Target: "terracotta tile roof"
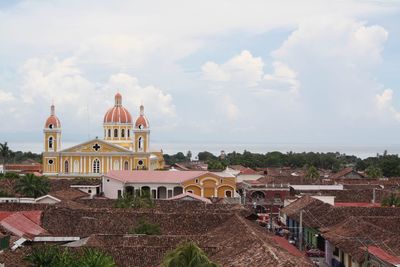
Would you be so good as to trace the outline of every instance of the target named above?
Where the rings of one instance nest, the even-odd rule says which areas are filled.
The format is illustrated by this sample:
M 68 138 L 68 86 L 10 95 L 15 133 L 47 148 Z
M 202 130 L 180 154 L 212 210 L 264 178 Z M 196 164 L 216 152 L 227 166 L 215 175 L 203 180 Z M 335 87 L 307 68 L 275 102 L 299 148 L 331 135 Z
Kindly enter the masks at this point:
M 188 180 L 198 177 L 207 173 L 209 173 L 205 171 L 110 171 L 104 176 L 114 179 L 118 180 L 125 183 L 181 183 Z
M 339 207 L 379 207 L 381 206 L 380 203 L 376 203 L 362 202 L 335 202 L 334 206 Z
M 7 164 L 5 165 L 5 169 L 8 171 L 29 172 L 41 172 L 42 170 L 42 165 L 38 163 L 36 164 Z
M 246 175 L 250 175 L 259 174 L 258 172 L 252 169 L 247 167 L 248 168 L 245 168 L 241 169 L 239 174 Z
M 364 175 L 355 171 L 352 167 L 347 167 L 349 168 L 345 168 L 338 172 L 331 175 L 329 178 L 332 179 L 344 178 L 344 176 L 353 172 L 357 173 L 359 176 L 364 177 Z
M 201 201 L 206 203 L 211 204 L 211 200 L 210 199 L 199 196 L 198 195 L 187 192 L 185 193 L 183 193 L 167 199 L 170 200 L 182 200 L 183 198 L 187 198 L 187 197 L 191 198 L 195 200 Z
M 355 261 L 360 262 L 364 261 L 365 257 L 365 251 L 366 245 L 374 244 L 385 251 L 388 249 L 396 254 L 399 254 L 400 250 L 398 234 L 397 229 L 395 232 L 391 232 L 390 225 L 398 224 L 398 217 L 384 218 L 386 217 L 376 217 L 372 219 L 367 217 L 356 217 L 350 216 L 338 224 L 320 229 L 323 237 L 337 247 L 350 254 Z M 389 226 L 383 228 L 375 224 L 377 220 L 382 221 Z M 393 242 L 388 242 L 394 239 Z

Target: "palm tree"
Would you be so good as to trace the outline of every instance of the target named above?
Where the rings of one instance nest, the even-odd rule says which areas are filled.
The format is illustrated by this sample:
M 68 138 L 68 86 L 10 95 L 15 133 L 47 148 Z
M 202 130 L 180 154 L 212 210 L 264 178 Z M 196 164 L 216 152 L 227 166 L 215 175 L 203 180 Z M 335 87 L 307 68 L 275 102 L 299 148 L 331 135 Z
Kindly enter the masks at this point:
M 57 259 L 59 252 L 59 248 L 54 246 L 41 246 L 33 249 L 33 251 L 28 255 L 24 257 L 24 260 L 30 263 L 30 266 L 40 266 L 42 267 L 53 266 Z
M 47 178 L 43 176 L 44 177 L 39 177 L 32 174 L 28 174 L 20 178 L 15 186 L 15 191 L 25 196 L 30 197 L 34 197 L 36 198 L 40 196 L 46 195 L 50 190 L 50 184 Z
M 99 250 L 94 249 L 90 248 L 85 248 L 82 256 L 79 262 L 79 266 L 84 267 L 115 267 L 116 265 L 112 257 L 109 255 Z
M 218 265 L 209 260 L 206 254 L 193 242 L 187 242 L 189 243 L 184 243 L 178 246 L 175 250 L 168 252 L 164 258 L 163 263 L 163 267 L 218 267 Z
M 383 199 L 381 204 L 383 205 L 381 206 L 396 207 L 400 207 L 400 197 L 397 196 L 393 193 L 391 193 L 390 196 Z
M 7 142 L 4 142 L 4 144 L 0 143 L 0 154 L 2 158 L 2 162 L 4 166 L 6 162 L 6 161 L 9 156 L 11 151 L 10 150 L 8 146 Z
M 316 167 L 311 165 L 312 166 L 308 166 L 307 171 L 305 175 L 305 177 L 313 181 L 319 178 L 320 176 L 320 175 Z

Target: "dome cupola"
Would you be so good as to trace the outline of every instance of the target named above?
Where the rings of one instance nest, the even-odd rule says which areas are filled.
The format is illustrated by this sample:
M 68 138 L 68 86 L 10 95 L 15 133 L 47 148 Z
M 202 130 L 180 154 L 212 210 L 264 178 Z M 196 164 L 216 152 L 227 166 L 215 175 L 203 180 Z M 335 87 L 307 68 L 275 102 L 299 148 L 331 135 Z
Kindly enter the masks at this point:
M 128 124 L 132 124 L 132 119 L 131 115 L 127 109 L 122 106 L 122 97 L 120 93 L 115 94 L 115 102 L 114 107 L 110 108 L 106 113 L 104 117 L 104 123 L 110 123 L 112 124 L 117 123 Z
M 45 128 L 54 129 L 61 128 L 61 124 L 59 119 L 58 118 L 55 114 L 55 107 L 53 103 L 51 106 L 51 110 L 50 115 L 47 119 L 45 124 Z
M 149 128 L 149 123 L 147 119 L 144 114 L 144 107 L 142 104 L 140 107 L 140 114 L 135 123 L 135 127 L 139 129 L 144 129 Z

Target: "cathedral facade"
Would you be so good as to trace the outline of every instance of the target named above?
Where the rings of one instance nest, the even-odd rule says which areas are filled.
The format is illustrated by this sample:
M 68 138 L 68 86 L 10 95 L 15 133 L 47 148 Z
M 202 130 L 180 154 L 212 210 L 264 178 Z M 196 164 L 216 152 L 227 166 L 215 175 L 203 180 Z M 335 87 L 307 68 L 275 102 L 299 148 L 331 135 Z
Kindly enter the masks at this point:
M 54 105 L 51 106 L 51 113 L 45 122 L 44 133 L 43 174 L 50 177 L 66 178 L 79 177 L 100 177 L 104 174 L 112 170 L 151 170 L 162 169 L 164 166 L 162 151 L 155 152 L 151 152 L 149 148 L 150 142 L 150 130 L 149 123 L 144 113 L 144 108 L 142 104 L 140 107 L 140 113 L 134 123 L 131 115 L 127 109 L 122 105 L 122 96 L 118 92 L 115 96 L 115 105 L 107 111 L 104 117 L 103 123 L 104 135 L 103 139 L 97 138 L 66 149 L 61 149 L 62 141 L 61 143 L 62 130 L 60 120 L 56 115 Z

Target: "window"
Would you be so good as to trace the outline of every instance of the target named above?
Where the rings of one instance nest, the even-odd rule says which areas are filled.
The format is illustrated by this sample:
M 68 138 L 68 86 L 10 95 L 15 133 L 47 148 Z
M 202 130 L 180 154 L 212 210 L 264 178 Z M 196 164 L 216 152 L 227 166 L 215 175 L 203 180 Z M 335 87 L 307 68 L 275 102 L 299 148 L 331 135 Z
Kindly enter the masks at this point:
M 53 125 L 51 123 L 49 126 L 50 129 L 53 129 Z
M 130 135 L 130 129 L 128 129 L 127 132 L 127 136 L 129 139 Z
M 100 161 L 97 159 L 96 158 L 93 162 L 93 173 L 100 173 Z
M 52 149 L 53 147 L 53 137 L 49 137 L 48 142 L 48 147 Z
M 197 183 L 199 183 L 199 180 L 197 179 L 194 181 Z
M 138 148 L 139 150 L 143 149 L 143 139 L 144 138 L 140 137 L 138 139 Z
M 118 198 L 121 198 L 122 196 L 122 194 L 121 190 L 118 190 L 117 193 L 118 194 Z
M 110 139 L 111 135 L 111 129 L 108 129 L 108 136 Z
M 125 129 L 122 129 L 121 132 L 121 137 L 123 137 L 124 139 L 125 135 Z
M 139 160 L 138 163 L 138 165 L 141 165 L 139 166 L 143 165 L 143 160 Z
M 128 161 L 125 161 L 124 166 L 124 170 L 129 170 L 129 165 Z
M 118 129 L 114 129 L 114 137 L 118 137 Z
M 220 184 L 224 183 L 223 182 L 223 179 L 220 179 Z
M 226 191 L 225 192 L 225 197 L 231 198 L 232 196 L 232 191 L 228 190 Z
M 65 161 L 64 166 L 64 172 L 67 173 L 69 172 L 69 162 L 67 161 Z
M 55 162 L 51 159 L 49 161 L 48 159 L 48 164 L 51 165 Z
M 187 193 L 192 193 L 193 195 L 193 190 L 187 190 Z
M 144 128 L 142 124 L 141 123 L 138 127 L 139 129 L 143 129 Z
M 88 192 L 89 194 L 93 192 L 89 189 Z

